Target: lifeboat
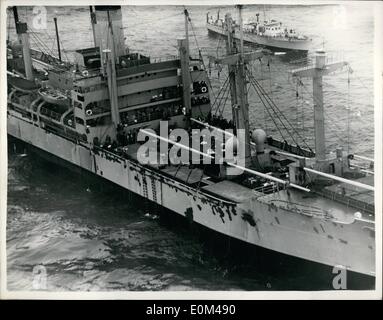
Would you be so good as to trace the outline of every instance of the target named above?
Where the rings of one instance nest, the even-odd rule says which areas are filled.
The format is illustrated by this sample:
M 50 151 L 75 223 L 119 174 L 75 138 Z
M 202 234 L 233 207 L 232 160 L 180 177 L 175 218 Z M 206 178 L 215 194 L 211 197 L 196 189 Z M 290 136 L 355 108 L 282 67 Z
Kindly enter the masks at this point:
M 39 95 L 48 103 L 52 104 L 61 105 L 65 106 L 68 105 L 69 100 L 67 96 L 60 91 L 52 88 L 40 88 L 38 91 Z
M 19 91 L 26 93 L 30 93 L 39 89 L 39 85 L 37 85 L 34 81 L 25 79 L 20 77 L 8 77 L 8 83 L 13 87 Z

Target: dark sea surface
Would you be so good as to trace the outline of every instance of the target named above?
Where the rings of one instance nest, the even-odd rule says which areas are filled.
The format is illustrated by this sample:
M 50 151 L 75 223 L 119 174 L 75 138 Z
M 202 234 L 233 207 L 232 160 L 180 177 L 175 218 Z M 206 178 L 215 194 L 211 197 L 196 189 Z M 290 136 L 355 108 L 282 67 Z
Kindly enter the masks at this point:
M 104 183 L 93 183 L 88 176 L 78 173 L 70 173 L 67 169 L 51 165 L 32 154 L 10 144 L 8 155 L 7 269 L 9 290 L 33 290 L 35 277 L 42 265 L 47 278 L 46 285 L 47 290 L 228 290 L 310 290 L 331 288 L 327 277 L 315 279 L 307 270 L 299 270 L 300 264 L 284 265 L 283 271 L 264 267 L 268 260 L 259 268 L 259 261 L 217 251 L 206 238 L 197 236 L 188 226 L 168 218 L 160 218 L 158 210 L 142 204 L 141 200 Z M 244 21 L 259 12 L 295 28 L 313 39 L 312 49 L 322 48 L 323 42 L 332 62 L 343 58 L 350 63 L 353 71 L 349 76 L 345 68 L 324 79 L 327 147 L 330 151 L 340 146 L 358 154 L 372 157 L 374 152 L 373 61 L 374 18 L 372 5 L 368 3 L 360 4 L 354 2 L 341 5 L 305 6 L 245 6 Z M 288 75 L 289 70 L 307 65 L 312 59 L 311 52 L 307 59 L 283 56 L 264 58 L 262 62 L 254 62 L 252 66 L 254 74 L 297 130 L 313 146 L 313 121 L 312 84 L 305 78 L 297 100 L 295 83 Z M 132 6 L 123 8 L 124 29 L 127 47 L 157 59 L 177 54 L 177 38 L 184 37 L 183 6 Z M 36 30 L 38 36 L 55 51 L 53 17 L 57 15 L 61 39 L 66 56 L 71 59 L 74 50 L 93 46 L 88 8 L 84 7 L 47 7 L 48 19 L 47 30 Z M 208 36 L 205 26 L 206 12 L 216 15 L 217 7 L 189 6 L 189 11 L 193 26 L 190 30 L 191 50 L 196 53 L 196 42 L 204 57 L 223 55 L 225 46 L 224 39 Z M 266 115 L 258 98 L 251 89 L 249 98 L 251 128 L 264 128 L 268 133 L 278 137 L 278 132 Z M 225 69 L 218 77 L 217 69 L 212 67 L 212 82 L 216 95 L 226 77 Z M 32 7 L 19 8 L 20 19 L 31 21 Z M 347 107 L 350 107 L 350 137 L 347 145 Z M 14 39 L 14 25 L 11 18 L 7 23 L 10 31 L 10 39 Z M 235 9 L 221 7 L 221 15 L 230 10 L 235 18 Z M 228 104 L 223 112 L 228 117 L 230 113 Z M 32 46 L 38 48 L 37 43 L 31 40 Z M 350 91 L 346 82 L 350 76 Z

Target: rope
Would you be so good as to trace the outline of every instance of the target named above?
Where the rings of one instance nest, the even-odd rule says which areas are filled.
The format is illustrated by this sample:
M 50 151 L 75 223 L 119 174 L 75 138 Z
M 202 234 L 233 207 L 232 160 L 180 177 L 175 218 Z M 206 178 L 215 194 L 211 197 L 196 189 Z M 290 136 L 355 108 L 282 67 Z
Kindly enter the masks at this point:
M 154 22 L 151 23 L 147 21 L 140 23 L 134 24 L 135 28 L 137 26 L 146 25 L 159 22 L 159 21 L 163 21 L 171 18 L 178 17 L 180 17 L 178 16 L 185 14 L 182 12 L 181 14 L 180 12 L 178 13 L 173 15 L 158 19 L 152 20 L 154 19 L 150 19 Z M 127 29 L 130 27 L 126 26 L 128 27 L 123 27 L 120 29 Z
M 225 94 L 226 96 L 228 92 L 229 82 L 228 82 L 222 91 L 223 92 L 221 97 L 219 98 L 219 102 L 217 104 L 217 106 L 214 111 L 214 115 L 221 114 L 223 114 L 220 111 L 222 105 L 222 101 L 224 101 L 224 103 L 226 103 L 227 97 L 225 99 Z M 216 99 L 218 100 L 218 98 Z
M 285 130 L 293 140 L 295 144 L 297 144 L 293 138 L 291 134 L 281 118 L 273 107 L 270 103 L 268 99 L 267 100 L 267 95 L 266 93 L 256 80 L 252 79 L 253 81 L 253 85 L 255 85 L 257 87 L 258 91 L 257 90 L 258 95 L 260 94 L 264 97 L 266 97 L 265 100 L 267 104 L 268 102 L 268 107 L 266 106 L 267 109 L 271 108 L 274 113 L 277 117 L 280 122 L 284 128 Z M 269 112 L 269 116 L 272 118 L 273 118 L 271 114 Z M 274 122 L 278 128 L 279 129 L 278 125 Z M 282 136 L 285 141 L 286 139 Z
M 227 100 L 228 100 L 228 98 L 230 95 L 230 90 L 227 90 L 226 88 L 225 94 L 226 92 L 226 97 L 222 105 L 222 111 L 219 111 L 219 115 L 223 116 L 222 115 L 225 109 Z M 215 113 L 216 116 L 218 110 L 220 110 L 218 107 Z
M 265 103 L 261 93 L 260 92 L 258 88 L 254 85 L 253 81 L 250 81 L 250 83 L 258 95 L 261 101 L 264 106 L 264 110 L 266 110 L 269 115 L 269 116 L 273 122 L 275 126 L 279 132 L 283 140 L 286 140 L 282 132 L 272 116 L 271 115 L 269 110 Z
M 368 88 L 361 79 L 362 78 L 360 78 L 356 76 L 354 76 L 362 85 L 370 94 L 374 93 L 371 91 L 371 88 Z
M 227 84 L 229 79 L 229 75 L 224 82 L 224 83 L 221 87 L 218 93 L 218 94 L 213 102 L 212 106 L 211 104 L 211 108 L 212 110 L 214 106 L 217 102 L 222 92 L 222 91 Z
M 65 56 L 66 61 L 69 61 L 69 59 L 66 53 L 66 50 L 65 49 L 62 41 L 60 37 L 59 40 L 61 47 L 62 51 L 61 49 L 62 52 Z
M 52 50 L 46 45 L 44 41 L 33 28 L 30 28 L 31 32 L 31 34 L 35 37 L 42 47 L 43 47 L 47 50 L 48 54 L 54 56 L 54 54 Z M 48 36 L 49 38 L 49 35 Z M 54 45 L 54 42 L 53 43 Z
M 36 33 L 32 32 L 31 33 L 32 37 L 35 41 L 35 45 L 40 49 L 40 51 L 48 55 L 52 55 L 52 51 L 48 48 L 42 40 L 38 37 Z
M 314 101 L 316 103 L 318 102 L 316 98 L 310 92 L 306 87 L 303 82 L 300 78 L 298 78 L 303 88 L 310 96 Z M 327 114 L 325 110 L 324 112 L 326 116 L 326 120 L 329 120 L 333 126 L 337 127 L 336 124 L 332 123 L 332 119 Z M 333 132 L 336 137 L 344 144 L 345 144 L 345 141 L 340 136 L 335 133 L 337 132 Z M 283 72 L 278 68 L 274 66 L 271 66 L 280 74 L 286 74 Z M 287 81 L 293 88 L 294 84 L 291 81 L 289 76 L 287 76 Z
M 328 123 L 334 127 L 339 128 L 333 121 L 324 108 L 324 112 L 326 120 L 328 120 Z M 301 82 L 302 86 L 306 92 L 307 93 L 313 98 L 314 102 L 318 102 L 315 97 L 311 94 L 302 81 Z M 333 130 L 334 135 L 345 145 L 346 143 L 343 138 L 342 138 L 334 131 Z M 338 130 L 341 131 L 343 130 Z
M 8 24 L 7 29 L 8 30 L 7 41 L 9 44 L 10 38 L 10 33 L 11 21 L 9 12 L 7 12 L 7 20 Z
M 347 124 L 347 151 L 349 154 L 350 150 L 350 78 L 349 76 L 350 72 L 348 72 L 347 87 Z
M 57 59 L 52 52 L 52 50 L 48 48 L 36 34 L 37 33 L 31 33 L 33 39 L 35 40 L 35 45 L 40 51 L 42 53 L 46 55 Z M 61 67 L 61 66 L 50 63 L 50 65 L 54 70 L 66 73 L 70 76 L 72 76 L 72 75 L 69 71 L 64 68 Z
M 189 13 L 188 19 L 188 23 L 190 24 L 193 36 L 195 39 L 196 45 L 198 50 L 199 56 L 200 59 L 204 68 L 204 70 L 207 70 L 205 62 L 204 62 L 200 47 L 199 47 L 197 38 L 192 21 Z M 213 97 L 213 99 L 216 99 L 215 96 L 213 88 L 210 81 L 209 77 L 207 77 L 207 83 L 211 93 Z M 185 5 L 184 8 L 186 11 Z
M 306 141 L 299 133 L 290 122 L 284 114 L 278 107 L 275 103 L 255 78 L 251 75 L 249 75 L 251 79 L 252 79 L 254 83 L 268 100 L 270 106 L 273 110 L 274 112 L 277 116 L 281 123 L 284 127 L 288 134 L 289 134 L 296 145 L 298 145 L 298 144 L 289 130 L 286 126 L 283 121 L 280 117 L 279 114 L 284 118 L 286 122 L 292 129 L 310 151 L 312 151 L 312 150 L 306 142 Z

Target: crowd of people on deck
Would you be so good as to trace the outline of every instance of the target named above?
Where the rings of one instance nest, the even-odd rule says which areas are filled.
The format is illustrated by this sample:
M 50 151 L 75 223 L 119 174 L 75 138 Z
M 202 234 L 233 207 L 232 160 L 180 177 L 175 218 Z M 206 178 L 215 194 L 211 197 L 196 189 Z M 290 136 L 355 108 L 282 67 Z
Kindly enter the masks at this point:
M 218 115 L 218 116 L 209 112 L 204 122 L 206 122 L 215 127 L 219 128 L 223 130 L 231 129 L 235 130 L 235 125 L 232 119 L 228 120 L 221 115 Z
M 137 137 L 141 127 L 131 128 L 127 129 L 128 125 L 125 121 L 123 121 L 117 125 L 116 139 L 112 139 L 108 134 L 102 142 L 98 137 L 94 137 L 93 142 L 94 146 L 113 152 L 120 147 L 125 147 L 129 145 L 137 142 Z M 231 129 L 235 132 L 235 125 L 233 120 L 228 120 L 221 115 L 216 115 L 211 112 L 205 117 L 200 116 L 195 118 L 201 122 L 210 124 L 212 126 L 225 130 Z M 195 127 L 196 123 L 193 123 L 193 127 Z
M 133 125 L 139 123 L 146 122 L 159 119 L 165 120 L 169 120 L 172 116 L 182 115 L 185 111 L 181 104 L 173 103 L 172 104 L 166 105 L 149 107 L 143 110 L 139 110 L 129 111 L 121 114 L 121 121 L 123 125 L 129 125 L 127 126 Z

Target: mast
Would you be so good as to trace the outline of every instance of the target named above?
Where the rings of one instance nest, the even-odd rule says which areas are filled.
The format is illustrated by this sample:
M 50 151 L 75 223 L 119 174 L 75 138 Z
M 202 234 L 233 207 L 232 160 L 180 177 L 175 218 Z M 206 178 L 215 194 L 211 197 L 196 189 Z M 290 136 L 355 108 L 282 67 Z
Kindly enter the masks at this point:
M 14 17 L 15 25 L 16 30 L 17 28 L 17 26 L 19 22 L 19 18 L 17 8 L 16 6 L 13 6 L 12 9 Z
M 183 104 L 186 111 L 186 114 L 188 118 L 192 115 L 191 104 L 191 92 L 190 88 L 191 84 L 190 73 L 190 63 L 189 46 L 188 27 L 189 17 L 188 12 L 185 8 L 184 12 L 185 16 L 185 33 L 186 39 L 178 39 L 178 45 L 180 58 L 181 70 L 181 74 L 183 89 Z
M 18 11 L 16 6 L 13 6 L 12 9 L 14 17 L 15 26 L 15 30 L 17 31 L 19 20 Z M 17 33 L 17 38 L 19 43 L 21 43 L 21 38 L 20 34 Z
M 240 40 L 240 52 L 243 60 L 244 52 L 244 46 L 243 33 L 243 29 L 242 12 L 242 5 L 237 5 L 238 11 L 239 22 Z
M 13 10 L 16 28 L 16 32 L 21 43 L 22 45 L 23 57 L 25 73 L 26 77 L 29 81 L 34 79 L 33 72 L 33 68 L 31 56 L 30 51 L 29 37 L 27 31 L 27 24 L 19 21 L 18 13 L 17 11 L 17 7 L 13 5 Z
M 55 17 L 54 16 L 54 20 L 56 35 L 57 45 L 58 55 L 60 62 L 62 61 L 61 56 L 60 44 L 59 37 L 57 22 L 57 18 Z
M 115 59 L 116 59 L 115 55 L 114 35 L 113 33 L 112 22 L 110 18 L 109 11 L 107 11 L 108 25 L 108 40 L 109 40 L 107 44 L 109 48 L 102 51 L 106 54 L 107 72 L 109 95 L 111 106 L 111 113 L 112 121 L 116 129 L 120 121 L 118 102 L 117 81 L 116 74 Z
M 251 161 L 250 137 L 249 132 L 249 116 L 247 94 L 247 82 L 245 76 L 245 64 L 249 61 L 261 58 L 264 54 L 263 50 L 248 52 L 244 53 L 243 42 L 243 32 L 242 25 L 240 28 L 242 42 L 241 40 L 240 43 L 241 47 L 238 54 L 235 49 L 232 28 L 232 21 L 230 15 L 226 15 L 225 19 L 228 32 L 227 43 L 227 56 L 220 58 L 210 57 L 216 63 L 227 64 L 229 69 L 232 110 L 233 114 L 233 120 L 236 126 L 237 132 L 237 138 L 240 131 L 240 137 L 239 146 L 243 150 L 244 162 L 244 166 L 249 166 Z M 238 5 L 239 22 L 242 22 L 242 5 Z
M 264 3 L 263 7 L 263 11 L 264 21 L 265 22 L 267 18 L 266 17 L 266 6 Z
M 313 80 L 313 85 L 314 107 L 314 116 L 315 138 L 316 136 L 315 142 L 316 146 L 315 147 L 317 155 L 318 160 L 326 160 L 325 131 L 324 117 L 323 96 L 323 87 L 322 76 L 314 75 Z M 319 55 L 317 55 L 316 60 L 316 68 L 320 68 L 318 63 L 320 60 Z
M 91 21 L 93 37 L 94 42 L 94 46 L 96 47 L 98 46 L 96 32 L 96 23 L 97 25 L 96 13 L 94 11 L 93 6 L 89 6 Z
M 240 54 L 237 68 L 237 72 L 236 81 L 237 86 L 238 102 L 237 100 L 239 111 L 238 109 L 237 129 L 242 129 L 244 132 L 244 137 L 241 137 L 244 139 L 245 163 L 248 164 L 251 159 L 251 154 L 249 134 L 249 116 L 247 94 L 247 85 L 245 77 L 245 65 L 244 54 L 243 37 L 242 14 L 242 5 L 237 5 L 239 22 L 240 38 Z
M 180 58 L 181 70 L 181 74 L 183 89 L 183 104 L 186 111 L 186 114 L 189 118 L 191 115 L 191 94 L 190 87 L 191 83 L 190 76 L 190 71 L 189 66 L 190 66 L 188 53 L 187 52 L 187 39 L 178 39 L 178 45 Z
M 232 106 L 232 118 L 237 128 L 237 108 L 235 107 L 237 104 L 237 94 L 236 90 L 235 71 L 235 66 L 233 65 L 229 65 L 228 67 L 229 73 L 229 77 L 230 91 Z M 226 51 L 228 56 L 232 55 L 232 54 L 236 53 L 234 49 L 234 41 L 231 15 L 229 13 L 225 15 L 225 21 L 227 28 L 227 32 Z
M 292 75 L 298 77 L 309 77 L 313 78 L 313 92 L 314 114 L 315 140 L 315 147 L 316 159 L 320 161 L 326 160 L 325 130 L 324 121 L 323 89 L 322 78 L 332 72 L 347 65 L 347 62 L 339 62 L 326 64 L 326 53 L 322 50 L 318 50 L 316 53 L 315 65 L 310 68 L 302 68 L 291 71 Z
M 189 60 L 190 55 L 189 46 L 189 35 L 188 28 L 189 18 L 189 14 L 187 10 L 187 9 L 184 10 L 185 20 L 185 30 L 186 44 L 185 42 L 186 48 L 185 46 L 186 50 L 187 57 Z

